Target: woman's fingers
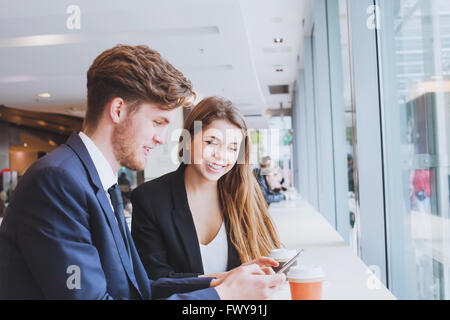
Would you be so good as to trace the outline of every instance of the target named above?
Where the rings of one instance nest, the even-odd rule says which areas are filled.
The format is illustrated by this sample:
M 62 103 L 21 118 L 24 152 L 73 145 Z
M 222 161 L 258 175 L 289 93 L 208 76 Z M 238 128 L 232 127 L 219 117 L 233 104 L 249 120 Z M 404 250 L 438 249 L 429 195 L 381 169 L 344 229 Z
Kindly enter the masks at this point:
M 279 265 L 279 263 L 275 260 L 271 258 L 267 257 L 260 257 L 256 259 L 254 263 L 255 263 L 261 266 L 268 266 L 275 267 Z
M 268 267 L 266 266 L 272 267 L 276 267 L 280 264 L 277 261 L 271 258 L 262 256 L 258 258 L 243 264 L 241 265 L 243 266 L 247 266 L 252 264 L 256 264 L 261 267 Z

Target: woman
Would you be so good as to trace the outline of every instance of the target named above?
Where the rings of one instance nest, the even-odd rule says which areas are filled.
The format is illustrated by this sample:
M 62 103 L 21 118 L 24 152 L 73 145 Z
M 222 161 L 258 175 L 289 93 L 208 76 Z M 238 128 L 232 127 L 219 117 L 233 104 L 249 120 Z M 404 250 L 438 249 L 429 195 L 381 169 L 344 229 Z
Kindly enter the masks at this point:
M 280 247 L 280 242 L 268 213 L 265 200 L 249 165 L 250 144 L 244 119 L 230 101 L 215 96 L 203 100 L 192 110 L 185 122 L 185 133 L 180 140 L 180 159 L 182 163 L 176 171 L 141 185 L 132 194 L 133 217 L 132 222 L 132 234 L 140 256 L 150 278 L 155 279 L 163 277 L 185 277 L 205 275 L 223 277 L 225 272 L 245 263 L 267 264 L 275 266 L 276 262 L 268 258 L 257 258 L 263 256 L 268 256 L 271 250 Z
M 274 169 L 271 169 L 271 157 L 267 156 L 262 158 L 262 160 L 260 164 L 261 168 L 259 169 L 255 169 L 253 172 L 256 178 L 259 183 L 264 197 L 268 206 L 272 203 L 283 201 L 288 199 L 287 194 L 283 193 L 277 192 L 276 188 L 280 187 L 280 191 L 281 189 L 280 180 L 277 181 L 276 172 Z

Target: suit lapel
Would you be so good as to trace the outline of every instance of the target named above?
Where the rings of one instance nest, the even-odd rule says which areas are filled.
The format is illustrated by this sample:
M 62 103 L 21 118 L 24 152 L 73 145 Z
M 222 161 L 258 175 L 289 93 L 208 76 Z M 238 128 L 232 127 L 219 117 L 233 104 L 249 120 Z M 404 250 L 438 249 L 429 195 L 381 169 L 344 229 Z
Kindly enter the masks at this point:
M 106 217 L 114 239 L 120 257 L 129 279 L 140 293 L 139 287 L 137 284 L 132 268 L 131 261 L 129 257 L 114 214 L 111 207 L 110 203 L 101 183 L 98 173 L 92 160 L 83 142 L 77 133 L 73 133 L 66 143 L 78 156 L 83 164 L 88 173 L 96 195 Z
M 140 285 L 141 293 L 145 300 L 151 300 L 151 292 L 149 284 L 149 279 L 136 248 L 133 242 L 131 240 L 130 246 L 131 254 L 133 262 L 133 272 L 137 282 Z M 131 231 L 127 228 L 126 229 L 128 239 L 132 239 Z
M 136 282 L 134 274 L 132 270 L 131 261 L 128 255 L 126 247 L 119 229 L 118 224 L 115 217 L 108 199 L 103 189 L 99 189 L 96 194 L 96 196 L 101 206 L 110 226 L 117 249 L 123 265 L 127 273 L 129 278 L 136 288 L 139 288 Z
M 172 211 L 173 220 L 184 248 L 186 257 L 191 267 L 192 272 L 197 272 L 204 273 L 198 238 L 193 219 L 192 214 L 189 207 L 185 185 L 184 174 L 185 165 L 183 163 L 176 172 L 171 181 L 172 200 L 174 204 L 174 207 Z

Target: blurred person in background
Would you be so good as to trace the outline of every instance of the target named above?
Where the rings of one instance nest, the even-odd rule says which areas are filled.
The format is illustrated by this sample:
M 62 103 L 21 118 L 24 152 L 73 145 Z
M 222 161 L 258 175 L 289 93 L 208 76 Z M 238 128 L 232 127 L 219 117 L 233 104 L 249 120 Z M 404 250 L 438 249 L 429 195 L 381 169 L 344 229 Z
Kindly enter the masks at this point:
M 262 158 L 260 165 L 261 168 L 257 168 L 253 171 L 259 184 L 264 197 L 268 205 L 272 204 L 270 203 L 280 202 L 288 199 L 287 194 L 280 192 L 282 187 L 281 183 L 281 179 L 280 175 L 276 174 L 275 170 L 271 168 L 272 160 L 270 156 L 266 156 Z M 278 188 L 278 191 L 274 190 Z
M 411 198 L 412 208 L 418 212 L 429 213 L 431 212 L 430 201 L 431 192 L 430 183 L 430 171 L 426 169 L 420 169 L 415 171 L 412 177 L 411 188 Z

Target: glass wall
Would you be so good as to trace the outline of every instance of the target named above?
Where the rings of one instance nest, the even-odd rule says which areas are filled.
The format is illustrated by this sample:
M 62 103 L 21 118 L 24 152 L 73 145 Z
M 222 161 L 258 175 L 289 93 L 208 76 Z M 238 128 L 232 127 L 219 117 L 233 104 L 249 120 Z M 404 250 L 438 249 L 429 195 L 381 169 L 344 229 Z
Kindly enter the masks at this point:
M 354 165 L 355 111 L 352 95 L 352 81 L 348 11 L 347 0 L 317 0 L 314 4 L 306 26 L 303 48 L 304 69 L 300 72 L 296 101 L 298 119 L 295 130 L 299 150 L 298 157 L 301 161 L 298 184 L 302 187 L 300 191 L 305 199 L 323 215 L 353 249 L 355 253 L 359 253 L 358 236 L 359 232 L 358 213 L 356 202 L 357 195 L 356 170 Z
M 322 188 L 334 184 L 336 230 L 344 237 L 348 231 L 348 241 L 368 267 L 378 275 L 398 299 L 450 299 L 450 174 L 449 170 L 450 144 L 450 0 L 318 0 L 314 3 L 326 3 L 326 29 L 319 27 L 318 12 L 323 12 L 323 6 L 315 4 L 312 10 L 312 22 L 304 43 L 304 70 L 300 74 L 299 98 L 303 94 L 305 102 L 299 112 L 307 121 L 302 125 L 307 133 L 301 151 L 317 156 L 314 161 L 303 161 L 308 173 L 314 172 L 313 179 L 303 171 L 299 174 L 303 186 L 316 181 L 318 193 L 328 195 Z M 334 180 L 322 180 L 331 161 L 324 161 L 324 154 L 331 143 Z M 329 129 L 325 120 L 326 110 L 331 110 L 332 138 L 330 142 L 323 138 Z M 309 195 L 307 199 L 324 215 L 324 196 L 316 201 Z M 323 51 L 324 32 L 329 46 Z M 317 166 L 317 172 L 311 170 L 311 164 Z M 325 99 L 329 89 L 331 99 Z
M 332 113 L 335 174 L 337 229 L 348 241 L 355 253 L 359 254 L 358 245 L 358 212 L 355 199 L 355 175 L 353 142 L 354 138 L 354 108 L 352 104 L 350 54 L 348 26 L 349 26 L 347 0 L 327 1 L 328 45 L 329 50 L 330 70 L 331 108 Z M 340 227 L 346 230 L 339 230 Z
M 448 161 L 450 148 L 450 3 L 446 0 L 378 0 L 380 25 L 378 40 L 384 157 L 385 186 L 389 287 L 399 299 L 450 299 L 450 240 L 449 195 L 450 178 Z

